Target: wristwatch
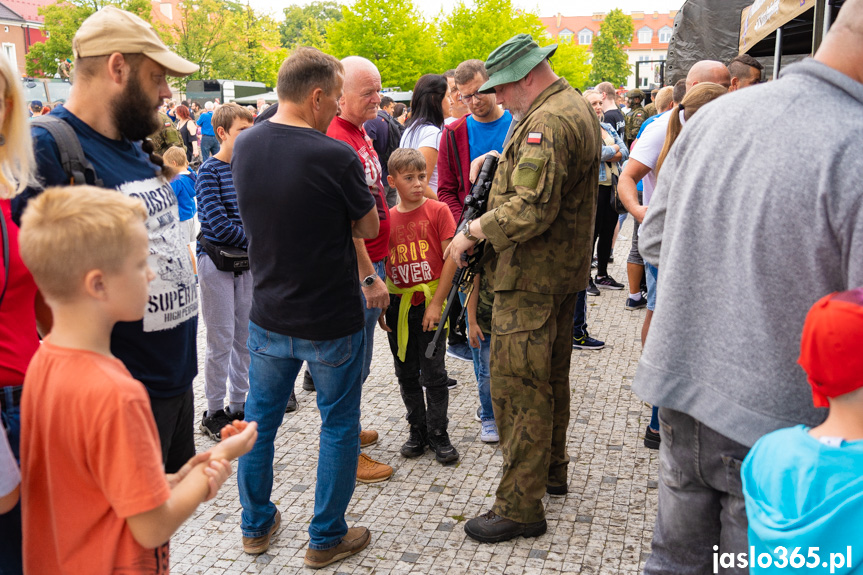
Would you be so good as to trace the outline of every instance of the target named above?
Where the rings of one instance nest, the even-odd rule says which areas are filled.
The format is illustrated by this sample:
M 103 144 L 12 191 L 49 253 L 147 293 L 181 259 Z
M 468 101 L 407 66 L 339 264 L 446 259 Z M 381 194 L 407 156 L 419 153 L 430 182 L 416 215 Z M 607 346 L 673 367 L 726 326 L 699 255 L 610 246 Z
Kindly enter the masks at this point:
M 480 239 L 474 236 L 470 232 L 470 226 L 474 220 L 472 219 L 467 221 L 465 228 L 463 232 L 466 238 L 471 241 L 476 243 Z
M 361 283 L 362 287 L 368 287 L 374 284 L 375 280 L 378 279 L 378 275 L 374 273 L 364 278 Z

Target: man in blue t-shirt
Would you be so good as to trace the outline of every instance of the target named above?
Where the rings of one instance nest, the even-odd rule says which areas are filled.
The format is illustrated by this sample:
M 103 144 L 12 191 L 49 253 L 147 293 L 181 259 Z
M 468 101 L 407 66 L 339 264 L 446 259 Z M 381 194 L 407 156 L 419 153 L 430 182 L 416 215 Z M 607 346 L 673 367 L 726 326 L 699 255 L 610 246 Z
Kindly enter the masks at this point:
M 166 473 L 176 473 L 194 454 L 194 400 L 192 382 L 197 373 L 196 345 L 198 297 L 185 228 L 180 224 L 177 199 L 160 168 L 161 158 L 143 153 L 140 142 L 159 127 L 157 108 L 171 93 L 165 76 L 184 77 L 199 68 L 169 51 L 149 24 L 132 14 L 109 6 L 92 15 L 83 23 L 73 39 L 76 75 L 67 103 L 50 114 L 72 127 L 96 176 L 88 175 L 86 184 L 99 185 L 142 200 L 148 212 L 149 266 L 157 275 L 149 287 L 149 299 L 143 321 L 117 323 L 112 333 L 111 352 L 124 363 L 133 376 L 147 387 L 160 439 Z M 46 187 L 70 185 L 72 179 L 63 169 L 57 143 L 45 128 L 34 125 L 32 130 L 39 181 Z M 13 203 L 14 218 L 19 218 L 28 200 L 44 191 L 42 186 L 27 188 Z M 106 106 L 93 107 L 97 100 Z
M 212 120 L 214 105 L 210 100 L 205 103 L 205 111 L 201 113 L 196 122 L 201 129 L 201 153 L 202 161 L 206 161 L 211 156 L 219 152 L 220 146 L 215 134 L 212 124 Z

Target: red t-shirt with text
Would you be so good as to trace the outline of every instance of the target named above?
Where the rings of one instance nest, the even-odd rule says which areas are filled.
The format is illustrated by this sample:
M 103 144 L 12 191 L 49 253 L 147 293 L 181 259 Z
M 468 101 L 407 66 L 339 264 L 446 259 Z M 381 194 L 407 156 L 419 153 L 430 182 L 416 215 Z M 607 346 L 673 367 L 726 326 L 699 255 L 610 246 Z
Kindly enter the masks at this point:
M 384 188 L 381 180 L 382 174 L 381 164 L 372 142 L 362 126 L 358 127 L 340 117 L 336 116 L 328 127 L 327 136 L 346 142 L 356 151 L 364 167 L 366 182 L 375 200 L 380 222 L 379 234 L 375 239 L 365 239 L 366 248 L 372 262 L 378 262 L 386 257 L 390 230 L 390 223 L 387 219 L 387 208 L 384 198 Z
M 452 239 L 456 230 L 456 226 L 451 212 L 445 203 L 428 199 L 418 208 L 407 213 L 400 212 L 397 205 L 389 210 L 390 218 L 389 257 L 387 264 L 387 275 L 398 288 L 407 288 L 423 283 L 427 283 L 440 277 L 443 265 L 443 251 L 440 242 Z M 417 292 L 412 295 L 411 305 L 423 303 L 425 299 L 423 292 Z

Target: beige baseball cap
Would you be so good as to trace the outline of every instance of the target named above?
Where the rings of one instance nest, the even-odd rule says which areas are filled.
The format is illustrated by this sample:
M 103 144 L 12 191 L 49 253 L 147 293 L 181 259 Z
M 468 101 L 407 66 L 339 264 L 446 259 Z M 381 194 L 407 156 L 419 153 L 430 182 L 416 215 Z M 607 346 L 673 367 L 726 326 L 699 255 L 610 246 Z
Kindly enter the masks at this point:
M 152 25 L 132 13 L 111 6 L 107 6 L 94 13 L 84 21 L 73 38 L 72 47 L 75 58 L 109 55 L 116 52 L 127 54 L 143 54 L 166 68 L 168 75 L 180 77 L 187 76 L 197 71 L 200 67 L 184 59 L 169 50 L 159 37 Z

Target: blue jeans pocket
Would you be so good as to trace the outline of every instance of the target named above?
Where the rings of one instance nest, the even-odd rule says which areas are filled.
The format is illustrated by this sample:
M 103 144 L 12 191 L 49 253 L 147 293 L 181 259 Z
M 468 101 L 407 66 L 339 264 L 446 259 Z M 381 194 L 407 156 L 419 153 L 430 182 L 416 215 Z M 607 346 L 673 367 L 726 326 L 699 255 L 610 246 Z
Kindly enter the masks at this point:
M 247 342 L 247 346 L 251 352 L 260 353 L 265 352 L 268 348 L 270 344 L 269 332 L 250 322 L 249 335 Z
M 324 365 L 332 367 L 337 367 L 349 360 L 352 354 L 352 346 L 351 342 L 352 336 L 348 336 L 339 339 L 326 341 L 311 341 L 315 350 L 317 361 Z

